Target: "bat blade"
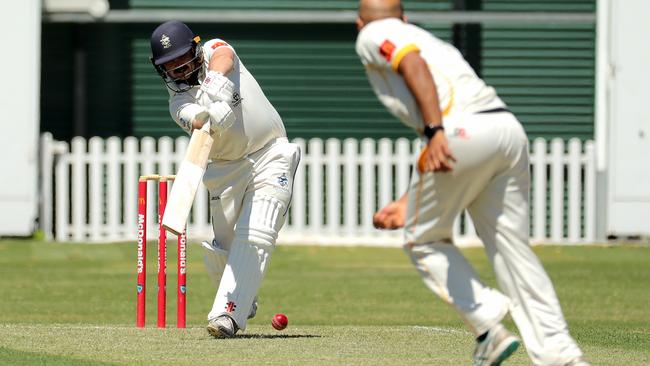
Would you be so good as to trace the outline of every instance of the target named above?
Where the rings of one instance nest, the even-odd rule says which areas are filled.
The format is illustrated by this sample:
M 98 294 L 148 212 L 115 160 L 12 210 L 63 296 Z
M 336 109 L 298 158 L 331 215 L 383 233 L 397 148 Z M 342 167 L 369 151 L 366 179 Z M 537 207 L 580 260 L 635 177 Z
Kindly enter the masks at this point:
M 191 208 L 197 191 L 199 187 L 207 166 L 208 156 L 213 143 L 213 139 L 210 135 L 209 128 L 209 123 L 205 123 L 203 128 L 194 131 L 191 138 L 184 158 L 176 175 L 163 217 L 162 224 L 165 229 L 179 235 L 184 231 Z

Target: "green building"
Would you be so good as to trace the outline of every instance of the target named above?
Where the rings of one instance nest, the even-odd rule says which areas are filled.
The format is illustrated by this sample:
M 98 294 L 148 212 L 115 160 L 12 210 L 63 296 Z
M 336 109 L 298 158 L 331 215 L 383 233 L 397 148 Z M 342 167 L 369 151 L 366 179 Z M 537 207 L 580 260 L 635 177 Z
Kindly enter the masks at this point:
M 256 78 L 283 118 L 290 137 L 375 137 L 411 137 L 412 133 L 387 113 L 375 98 L 354 50 L 356 31 L 354 24 L 356 0 L 240 0 L 235 2 L 222 0 L 124 0 L 110 2 L 111 12 L 101 20 L 87 16 L 71 17 L 53 13 L 45 15 L 42 30 L 42 68 L 41 131 L 51 131 L 56 139 L 67 140 L 74 136 L 175 136 L 183 133 L 169 118 L 165 88 L 149 62 L 149 35 L 158 23 L 174 17 L 187 22 L 204 40 L 219 37 L 233 44 L 240 57 Z M 493 86 L 524 124 L 530 137 L 578 137 L 584 140 L 594 138 L 595 0 L 405 0 L 404 5 L 410 20 L 457 46 L 487 83 Z

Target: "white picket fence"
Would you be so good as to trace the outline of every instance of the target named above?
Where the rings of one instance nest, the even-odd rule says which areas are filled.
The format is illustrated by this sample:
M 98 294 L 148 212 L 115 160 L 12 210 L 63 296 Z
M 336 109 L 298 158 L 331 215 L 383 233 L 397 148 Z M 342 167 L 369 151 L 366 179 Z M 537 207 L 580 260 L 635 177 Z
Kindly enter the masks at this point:
M 70 144 L 53 140 L 50 133 L 42 135 L 40 225 L 47 239 L 61 241 L 92 242 L 136 240 L 137 182 L 140 174 L 174 174 L 189 141 L 187 137 L 154 139 L 150 138 L 74 138 Z M 372 213 L 405 191 L 419 145 L 418 141 L 379 139 L 347 140 L 295 139 L 295 143 L 301 145 L 303 156 L 296 174 L 293 199 L 288 221 L 281 233 L 279 242 L 286 243 L 353 245 L 401 245 L 401 233 L 380 231 L 372 228 Z M 559 138 L 549 141 L 538 139 L 532 143 L 531 160 L 532 185 L 531 198 L 531 236 L 533 242 L 573 243 L 592 242 L 595 238 L 595 155 L 593 141 L 583 143 L 577 139 L 569 140 L 565 153 L 565 142 Z M 207 190 L 201 189 L 197 196 L 188 230 L 189 237 L 196 240 L 211 237 Z M 468 215 L 462 215 L 455 224 L 456 241 L 460 246 L 478 242 Z M 151 183 L 148 193 L 148 237 L 153 240 L 157 234 L 157 186 Z

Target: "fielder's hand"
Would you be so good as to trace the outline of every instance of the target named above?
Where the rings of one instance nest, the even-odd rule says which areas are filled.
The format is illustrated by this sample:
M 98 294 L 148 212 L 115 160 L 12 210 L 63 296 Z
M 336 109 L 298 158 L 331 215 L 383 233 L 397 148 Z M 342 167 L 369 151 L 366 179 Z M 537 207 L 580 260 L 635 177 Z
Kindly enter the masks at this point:
M 208 96 L 212 102 L 222 101 L 229 104 L 232 103 L 235 86 L 233 82 L 219 72 L 213 71 L 208 71 L 206 76 L 202 82 L 200 88 L 200 90 Z
M 453 170 L 453 162 L 456 162 L 456 159 L 449 148 L 447 139 L 444 133 L 440 132 L 435 134 L 421 152 L 417 164 L 417 168 L 420 173 L 433 172 L 449 172 Z
M 394 201 L 382 208 L 373 215 L 373 224 L 375 228 L 391 230 L 398 229 L 404 227 L 406 214 L 407 204 L 406 199 L 399 199 L 401 200 Z

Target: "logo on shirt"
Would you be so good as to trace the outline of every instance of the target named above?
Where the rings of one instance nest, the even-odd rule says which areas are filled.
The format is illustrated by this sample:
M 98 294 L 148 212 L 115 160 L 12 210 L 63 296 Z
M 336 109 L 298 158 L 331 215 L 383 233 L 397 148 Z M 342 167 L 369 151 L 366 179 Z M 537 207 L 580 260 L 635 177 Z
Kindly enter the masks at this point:
M 165 49 L 170 48 L 172 45 L 170 38 L 167 35 L 163 34 L 160 40 L 160 42 Z
M 469 139 L 469 137 L 467 134 L 466 130 L 463 128 L 455 128 L 453 131 L 453 136 L 457 137 L 461 139 Z
M 282 176 L 278 177 L 278 184 L 282 187 L 287 187 L 288 183 L 288 179 L 285 172 L 284 174 L 283 172 Z
M 216 42 L 210 47 L 213 49 L 215 49 L 222 46 L 227 46 L 228 44 L 224 42 Z
M 232 99 L 233 98 L 231 105 L 234 107 L 237 107 L 243 100 L 243 99 L 239 93 L 240 92 L 235 92 L 234 91 Z
M 391 61 L 393 54 L 394 50 L 395 52 L 396 47 L 392 42 L 387 39 L 380 45 L 379 50 L 380 54 L 389 62 Z

